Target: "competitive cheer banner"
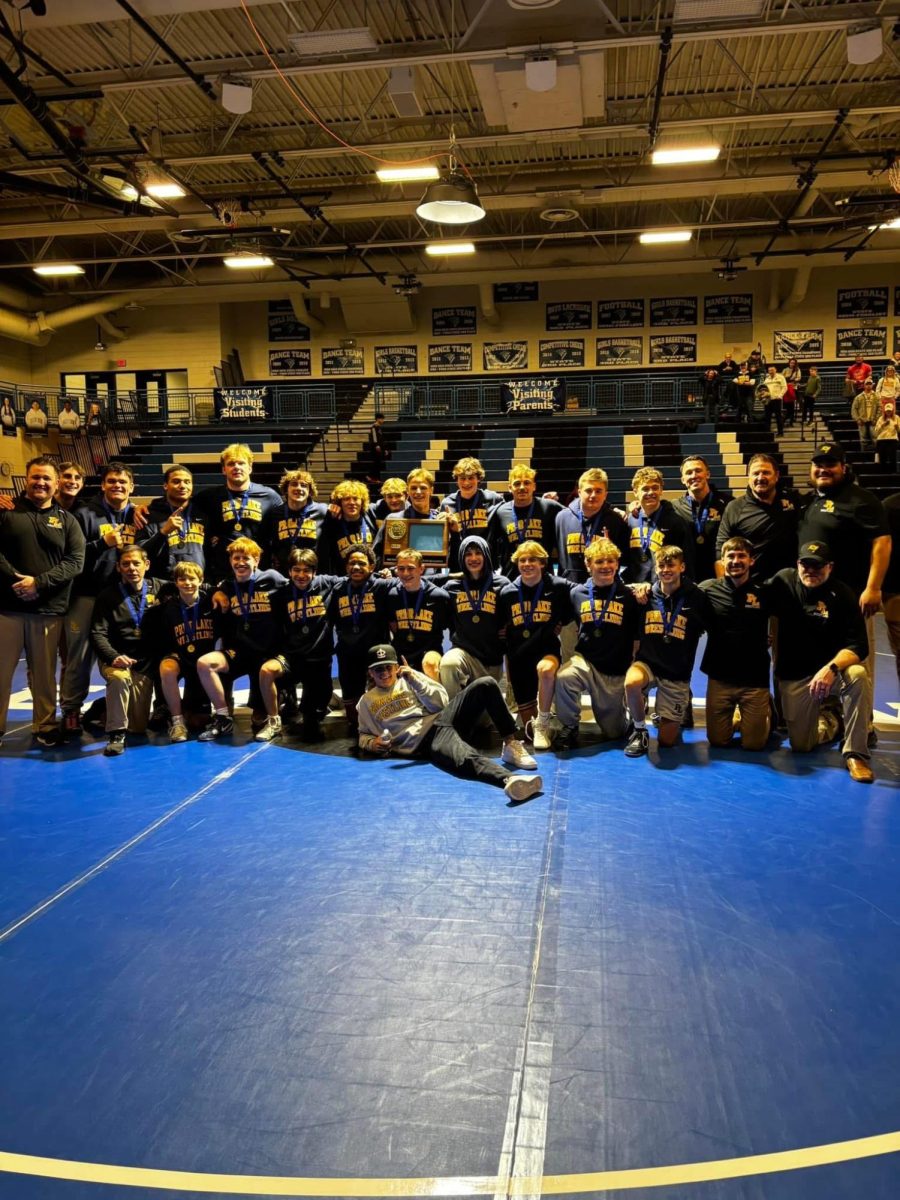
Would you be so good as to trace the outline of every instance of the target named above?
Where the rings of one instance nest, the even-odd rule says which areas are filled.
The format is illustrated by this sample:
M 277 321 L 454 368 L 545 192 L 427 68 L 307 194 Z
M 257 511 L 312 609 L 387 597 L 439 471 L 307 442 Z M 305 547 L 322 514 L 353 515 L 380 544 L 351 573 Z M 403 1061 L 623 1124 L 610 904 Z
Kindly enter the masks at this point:
M 508 342 L 485 343 L 483 350 L 483 369 L 487 371 L 494 370 L 528 369 L 528 341 L 506 341 Z
M 310 340 L 310 328 L 298 319 L 289 300 L 269 300 L 268 305 L 268 341 L 273 342 L 304 342 Z
M 544 369 L 552 369 L 565 367 L 572 368 L 585 367 L 585 347 L 583 339 L 558 339 L 556 340 L 541 340 L 539 344 L 539 368 Z
M 500 384 L 501 400 L 508 414 L 535 413 L 551 413 L 562 410 L 565 406 L 566 390 L 565 379 L 557 377 L 538 377 L 530 379 L 505 381 Z
M 254 387 L 250 388 L 214 388 L 214 406 L 215 416 L 221 420 L 265 420 L 271 417 L 271 395 L 268 387 Z

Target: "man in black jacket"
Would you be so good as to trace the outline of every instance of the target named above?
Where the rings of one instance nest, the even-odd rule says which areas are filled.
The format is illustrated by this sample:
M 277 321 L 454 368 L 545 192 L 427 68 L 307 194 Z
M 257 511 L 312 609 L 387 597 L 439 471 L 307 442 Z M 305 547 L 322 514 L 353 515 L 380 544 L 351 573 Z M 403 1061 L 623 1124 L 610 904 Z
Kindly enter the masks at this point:
M 56 745 L 56 665 L 58 648 L 72 580 L 83 568 L 85 547 L 84 536 L 76 520 L 53 500 L 58 483 L 57 467 L 48 459 L 39 456 L 27 463 L 24 495 L 16 500 L 12 509 L 0 512 L 0 740 L 5 729 L 14 671 L 24 649 L 33 699 L 33 729 L 36 740 L 43 746 Z

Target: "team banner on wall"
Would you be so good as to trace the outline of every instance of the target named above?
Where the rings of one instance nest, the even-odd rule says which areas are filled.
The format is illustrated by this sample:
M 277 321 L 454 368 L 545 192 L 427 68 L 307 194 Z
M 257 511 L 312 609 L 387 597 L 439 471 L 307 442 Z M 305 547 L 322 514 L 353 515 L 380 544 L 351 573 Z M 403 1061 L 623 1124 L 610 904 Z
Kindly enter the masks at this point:
M 882 357 L 886 356 L 887 336 L 887 329 L 884 325 L 841 329 L 836 333 L 836 357 L 854 357 L 857 353 L 876 357 Z
M 640 366 L 643 359 L 643 338 L 639 336 L 624 336 L 622 337 L 597 337 L 596 342 L 596 366 L 600 367 L 617 366 Z
M 656 365 L 678 363 L 691 363 L 696 362 L 697 352 L 697 336 L 693 334 L 686 334 L 676 337 L 672 337 L 664 335 L 650 337 L 650 363 Z
M 893 335 L 893 355 L 900 353 L 900 326 L 894 326 Z
M 507 414 L 533 413 L 561 411 L 565 407 L 566 389 L 565 380 L 561 378 L 537 377 L 529 380 L 509 380 L 500 384 L 501 400 L 505 407 Z
M 428 353 L 428 371 L 435 374 L 444 373 L 469 372 L 472 370 L 472 343 L 446 343 L 444 344 L 429 344 Z
M 539 344 L 539 365 L 541 369 L 567 367 L 571 368 L 584 367 L 585 363 L 585 345 L 583 339 L 559 339 L 557 340 L 541 340 Z
M 375 346 L 375 372 L 380 375 L 417 374 L 418 368 L 417 345 L 389 345 L 389 346 Z
M 601 300 L 597 302 L 597 322 L 598 328 L 642 328 L 645 323 L 645 303 L 643 297 L 617 300 Z
M 432 309 L 432 336 L 436 337 L 463 334 L 474 334 L 477 330 L 476 306 L 457 306 L 455 307 L 442 307 Z
M 775 331 L 773 339 L 773 360 L 786 360 L 792 357 L 800 359 L 821 359 L 824 355 L 824 329 L 809 329 L 805 330 Z
M 895 286 L 894 291 L 894 316 L 900 316 L 900 286 Z
M 16 437 L 17 415 L 14 402 L 14 393 L 6 390 L 0 390 L 0 429 L 5 436 Z
M 323 376 L 360 375 L 364 373 L 364 358 L 363 349 L 358 347 L 336 347 L 332 348 L 323 348 L 321 352 L 322 372 Z
M 706 296 L 704 300 L 704 324 L 721 325 L 752 322 L 753 318 L 753 294 L 723 295 Z
M 506 341 L 508 342 L 485 343 L 483 350 L 483 369 L 487 371 L 495 370 L 528 369 L 528 341 Z
M 878 317 L 888 316 L 888 302 L 889 288 L 885 287 L 837 289 L 836 315 L 838 319 Z
M 290 300 L 269 300 L 268 305 L 268 341 L 273 342 L 304 342 L 310 340 L 310 331 L 309 327 L 297 319 Z
M 582 302 L 563 302 L 546 304 L 545 326 L 547 331 L 557 331 L 591 329 L 592 305 L 591 300 Z
M 665 298 L 650 298 L 650 326 L 697 325 L 698 304 L 696 296 L 681 296 Z
M 269 375 L 273 377 L 284 376 L 311 376 L 311 350 L 307 348 L 290 348 L 292 349 L 269 350 Z
M 265 420 L 271 416 L 271 395 L 268 387 L 254 387 L 250 388 L 218 388 L 214 390 L 214 407 L 216 418 L 223 420 L 237 420 L 256 419 Z
M 493 294 L 495 303 L 513 303 L 537 301 L 539 297 L 539 287 L 537 281 L 494 283 Z

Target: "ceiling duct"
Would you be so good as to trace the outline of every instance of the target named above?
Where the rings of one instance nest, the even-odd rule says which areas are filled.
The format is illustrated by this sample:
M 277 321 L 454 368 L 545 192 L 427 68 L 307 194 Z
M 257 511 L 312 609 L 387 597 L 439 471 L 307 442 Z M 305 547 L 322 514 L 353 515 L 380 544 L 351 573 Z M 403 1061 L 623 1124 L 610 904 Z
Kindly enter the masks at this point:
M 413 68 L 409 66 L 398 66 L 391 69 L 388 85 L 388 93 L 398 116 L 408 118 L 421 117 L 424 111 L 417 94 Z
M 297 55 L 303 58 L 318 58 L 361 53 L 377 50 L 378 46 L 368 26 L 328 30 L 322 29 L 316 31 L 290 35 L 288 41 Z
M 766 6 L 766 0 L 675 0 L 672 18 L 673 23 L 703 24 L 712 22 L 731 21 L 740 22 L 761 17 Z

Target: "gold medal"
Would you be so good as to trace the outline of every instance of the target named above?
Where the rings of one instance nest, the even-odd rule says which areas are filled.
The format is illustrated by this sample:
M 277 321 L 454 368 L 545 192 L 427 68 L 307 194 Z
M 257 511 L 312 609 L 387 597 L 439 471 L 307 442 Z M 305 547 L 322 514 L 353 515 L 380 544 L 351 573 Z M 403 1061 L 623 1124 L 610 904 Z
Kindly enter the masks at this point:
M 196 647 L 194 643 L 189 643 L 186 647 L 187 652 L 190 654 L 194 654 L 196 651 Z

